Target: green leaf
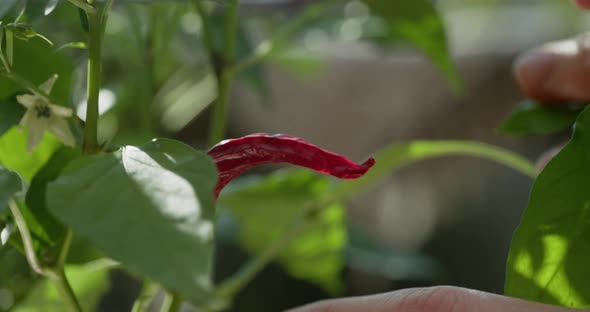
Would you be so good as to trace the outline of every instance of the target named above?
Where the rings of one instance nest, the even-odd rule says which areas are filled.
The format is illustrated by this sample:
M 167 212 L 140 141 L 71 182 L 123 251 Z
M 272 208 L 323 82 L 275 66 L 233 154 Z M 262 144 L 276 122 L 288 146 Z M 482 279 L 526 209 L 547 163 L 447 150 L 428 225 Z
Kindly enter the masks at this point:
M 46 133 L 45 137 L 38 147 L 31 153 L 27 153 L 26 142 L 26 132 L 20 130 L 16 127 L 13 127 L 0 138 L 0 164 L 20 174 L 25 180 L 30 181 L 33 176 L 45 163 L 50 157 L 55 149 L 59 146 L 59 142 L 52 136 Z
M 590 308 L 590 285 L 587 278 L 590 274 L 588 263 L 590 256 L 590 174 L 590 155 L 587 150 L 590 145 L 590 108 L 586 108 L 577 118 L 571 140 L 556 157 L 551 160 L 536 180 L 532 189 L 529 203 L 522 220 L 513 238 L 508 259 L 505 291 L 507 295 L 525 299 L 570 307 L 583 308 Z
M 463 83 L 457 71 L 450 55 L 443 20 L 432 3 L 428 0 L 414 0 L 410 1 L 388 0 L 363 0 L 370 9 L 372 14 L 383 19 L 389 29 L 388 30 L 387 36 L 391 38 L 401 38 L 409 42 L 421 50 L 435 63 L 438 68 L 444 75 L 454 90 L 458 92 L 462 91 L 463 87 Z
M 531 100 L 525 100 L 518 105 L 507 119 L 503 122 L 499 128 L 500 132 L 516 135 L 544 135 L 563 130 L 573 125 L 578 115 L 583 109 L 579 107 L 561 107 L 543 105 Z
M 79 150 L 67 147 L 61 147 L 56 151 L 41 169 L 40 169 L 32 180 L 27 193 L 25 202 L 28 207 L 31 214 L 30 217 L 34 218 L 48 236 L 50 242 L 57 242 L 62 238 L 65 233 L 65 226 L 61 223 L 48 211 L 46 203 L 46 192 L 48 183 L 56 179 L 67 164 L 77 158 L 81 157 L 81 153 Z
M 126 146 L 113 153 L 86 157 L 75 160 L 69 164 L 58 179 L 50 183 L 47 190 L 47 202 L 49 210 L 61 221 L 70 226 L 79 235 L 92 243 L 106 254 L 132 270 L 140 273 L 195 302 L 202 302 L 208 299 L 212 291 L 211 278 L 213 245 L 214 215 L 213 188 L 216 182 L 217 172 L 212 160 L 207 156 L 177 141 L 160 139 L 138 147 Z
M 19 192 L 23 190 L 23 183 L 19 175 L 12 171 L 6 169 L 0 166 L 0 217 L 6 213 L 6 208 L 10 199 Z
M 25 113 L 25 108 L 16 101 L 16 96 L 14 95 L 0 101 L 0 137 L 12 127 L 19 124 L 20 121 Z
M 66 274 L 79 301 L 84 311 L 96 311 L 102 297 L 109 287 L 109 281 L 108 270 L 100 267 L 96 268 L 91 265 L 85 266 L 70 266 L 66 267 Z M 17 312 L 35 312 L 39 311 L 54 312 L 60 312 L 64 311 L 64 304 L 63 299 L 53 284 L 48 279 L 43 279 L 38 282 L 24 299 L 24 300 L 10 311 Z
M 243 248 L 254 255 L 259 253 L 280 236 L 288 225 L 301 214 L 311 204 L 317 204 L 322 195 L 332 186 L 330 178 L 304 170 L 279 172 L 224 194 L 219 199 L 220 206 L 229 208 L 239 223 L 238 239 Z M 277 259 L 289 273 L 295 277 L 315 283 L 331 293 L 337 293 L 342 290 L 341 274 L 343 267 L 343 251 L 346 244 L 346 233 L 344 209 L 340 204 L 334 204 L 321 210 L 319 214 L 307 220 L 307 226 L 284 250 Z

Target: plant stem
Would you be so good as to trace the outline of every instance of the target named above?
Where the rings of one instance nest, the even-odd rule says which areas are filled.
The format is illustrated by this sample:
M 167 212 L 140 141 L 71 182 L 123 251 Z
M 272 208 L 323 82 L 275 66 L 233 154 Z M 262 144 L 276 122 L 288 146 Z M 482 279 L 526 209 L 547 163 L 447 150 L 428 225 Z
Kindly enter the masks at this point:
M 55 284 L 63 299 L 66 303 L 70 310 L 74 312 L 81 312 L 82 309 L 70 284 L 68 281 L 63 268 L 57 270 L 56 274 L 51 279 Z
M 87 13 L 92 14 L 96 12 L 96 9 L 91 5 L 85 1 L 83 0 L 68 0 L 70 3 L 79 8 L 83 10 Z
M 227 108 L 231 87 L 231 82 L 233 77 L 231 69 L 234 61 L 237 30 L 238 18 L 238 5 L 237 0 L 232 0 L 228 6 L 225 17 L 224 34 L 223 57 L 220 64 L 216 64 L 216 59 L 211 60 L 216 68 L 218 79 L 218 95 L 213 107 L 212 119 L 209 131 L 208 145 L 212 146 L 224 138 L 225 134 L 227 120 Z
M 262 253 L 258 255 L 247 264 L 237 273 L 225 281 L 221 283 L 217 289 L 217 294 L 219 298 L 230 303 L 237 293 L 256 277 L 256 275 L 264 269 L 287 245 L 290 242 L 303 230 L 306 224 L 306 215 L 316 206 L 314 205 L 304 209 L 304 213 L 293 220 L 281 234 L 281 235 L 268 245 Z
M 76 312 L 82 311 L 80 306 L 72 289 L 68 282 L 63 269 L 63 266 L 54 270 L 42 267 L 34 249 L 32 236 L 24 218 L 16 202 L 12 198 L 8 204 L 22 239 L 25 250 L 25 255 L 30 266 L 33 271 L 49 279 L 54 282 L 71 311 Z M 71 238 L 68 239 L 66 234 L 66 241 L 70 241 Z
M 182 300 L 179 295 L 173 292 L 169 292 L 171 293 L 167 293 L 160 309 L 160 312 L 175 312 L 179 311 L 182 303 Z
M 141 291 L 139 295 L 136 299 L 132 308 L 132 312 L 148 312 L 150 305 L 157 293 L 160 287 L 155 283 L 151 282 L 147 280 L 144 280 Z
M 10 67 L 12 67 L 14 62 L 14 58 L 13 37 L 13 32 L 7 29 L 5 30 L 6 34 L 6 46 L 8 63 Z
M 44 276 L 48 276 L 51 272 L 42 267 L 38 259 L 34 249 L 32 236 L 24 218 L 17 204 L 12 198 L 8 204 L 10 210 L 13 216 L 23 242 L 25 253 L 26 258 L 32 270 L 37 273 Z
M 88 66 L 87 89 L 87 111 L 85 123 L 84 134 L 83 150 L 85 154 L 92 154 L 98 151 L 97 134 L 99 111 L 99 95 L 102 75 L 101 62 L 102 36 L 103 38 L 102 13 L 99 8 L 99 12 L 87 13 L 89 30 L 88 36 Z

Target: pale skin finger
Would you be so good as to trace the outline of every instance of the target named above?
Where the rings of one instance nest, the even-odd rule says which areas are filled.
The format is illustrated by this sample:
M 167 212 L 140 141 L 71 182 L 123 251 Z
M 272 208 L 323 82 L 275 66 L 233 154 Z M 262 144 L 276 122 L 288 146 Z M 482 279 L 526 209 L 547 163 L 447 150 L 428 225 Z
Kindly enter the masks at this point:
M 438 286 L 440 287 L 408 289 L 377 295 L 323 301 L 292 310 L 287 312 L 355 312 L 359 311 L 382 312 L 471 312 L 475 311 L 482 312 L 561 312 L 584 311 L 589 310 L 577 310 L 531 302 L 468 289 L 446 286 Z

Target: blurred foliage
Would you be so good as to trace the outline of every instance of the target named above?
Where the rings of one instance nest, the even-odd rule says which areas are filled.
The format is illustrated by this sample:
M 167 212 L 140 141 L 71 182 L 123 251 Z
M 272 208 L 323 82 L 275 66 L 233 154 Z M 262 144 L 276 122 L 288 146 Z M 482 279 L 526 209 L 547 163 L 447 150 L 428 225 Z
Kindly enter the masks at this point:
M 579 105 L 570 106 L 551 104 L 542 104 L 529 100 L 525 100 L 518 105 L 511 114 L 499 127 L 499 131 L 509 134 L 516 135 L 547 135 L 571 127 L 582 109 Z
M 286 242 L 278 259 L 288 272 L 295 277 L 316 283 L 330 293 L 337 294 L 343 290 L 341 278 L 343 266 L 343 254 L 346 243 L 346 229 L 343 205 L 333 204 L 318 210 L 314 215 L 304 215 L 311 205 L 316 205 L 331 185 L 329 178 L 309 171 L 289 171 L 271 175 L 259 180 L 251 179 L 221 196 L 219 202 L 220 207 L 228 207 L 238 223 L 237 239 L 245 250 L 255 255 L 263 251 L 276 240 L 280 239 L 291 223 L 302 218 L 306 224 L 301 232 L 291 242 Z

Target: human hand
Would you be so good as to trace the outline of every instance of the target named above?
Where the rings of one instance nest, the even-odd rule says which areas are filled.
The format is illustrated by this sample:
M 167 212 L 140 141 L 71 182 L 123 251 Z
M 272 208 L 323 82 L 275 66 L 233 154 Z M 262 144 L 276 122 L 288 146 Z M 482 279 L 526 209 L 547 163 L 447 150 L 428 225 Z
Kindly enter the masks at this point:
M 359 311 L 376 312 L 495 312 L 561 312 L 582 311 L 577 310 L 531 302 L 468 289 L 446 286 L 407 289 L 376 295 L 322 301 L 295 309 L 288 312 L 355 312 Z

